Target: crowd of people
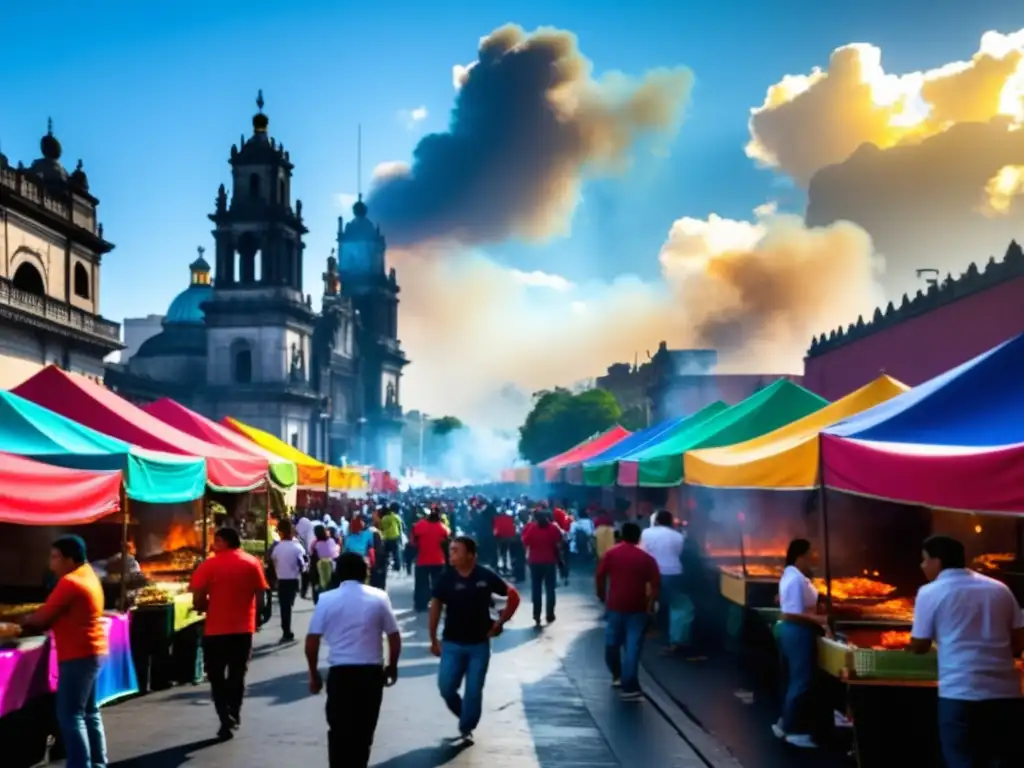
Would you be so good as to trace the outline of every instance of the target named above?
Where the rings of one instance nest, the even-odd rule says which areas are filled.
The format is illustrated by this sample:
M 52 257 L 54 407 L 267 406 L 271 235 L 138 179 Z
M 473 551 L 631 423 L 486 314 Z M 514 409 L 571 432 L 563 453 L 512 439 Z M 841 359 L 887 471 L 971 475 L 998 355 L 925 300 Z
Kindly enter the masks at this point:
M 567 511 L 556 505 L 455 494 L 449 497 L 411 495 L 354 506 L 343 516 L 303 512 L 277 523 L 279 537 L 262 560 L 243 551 L 237 529 L 221 527 L 213 538 L 213 553 L 193 573 L 190 586 L 196 609 L 205 613 L 203 651 L 221 739 L 231 739 L 241 726 L 246 676 L 256 630 L 272 618 L 271 594 L 277 594 L 283 643 L 293 642 L 292 611 L 296 598 L 307 596 L 316 603 L 304 643 L 312 695 L 326 689 L 329 766 L 367 766 L 385 688 L 397 682 L 403 639 L 386 589 L 389 570 L 414 576 L 414 609 L 426 613 L 430 652 L 440 659 L 437 681 L 440 696 L 457 720 L 460 738 L 470 741 L 480 719 L 491 645 L 521 604 L 517 585 L 529 580 L 534 624 L 538 628 L 556 621 L 556 591 L 576 572 L 593 566 L 595 595 L 604 604 L 606 661 L 612 683 L 625 701 L 642 701 L 638 661 L 653 620 L 665 633 L 669 653 L 691 644 L 695 610 L 685 577 L 687 537 L 670 512 L 658 511 L 648 519 L 615 519 L 599 510 Z M 967 568 L 963 544 L 944 535 L 924 541 L 921 567 L 929 583 L 918 593 L 909 652 L 926 653 L 938 644 L 940 738 L 947 767 L 1024 765 L 1012 728 L 1024 710 L 1016 661 L 1024 650 L 1024 615 L 1007 586 Z M 103 592 L 80 538 L 66 535 L 54 542 L 49 563 L 57 582 L 44 606 L 24 620 L 31 628 L 53 630 L 59 670 L 56 710 L 70 768 L 106 766 L 106 744 L 96 697 L 96 678 L 107 650 L 102 622 Z M 780 620 L 776 633 L 785 682 L 782 715 L 772 730 L 793 747 L 815 748 L 811 733 L 816 637 L 830 631 L 821 598 L 811 581 L 814 552 L 811 542 L 797 538 L 790 543 L 779 591 Z M 325 682 L 319 668 L 324 645 L 328 670 Z

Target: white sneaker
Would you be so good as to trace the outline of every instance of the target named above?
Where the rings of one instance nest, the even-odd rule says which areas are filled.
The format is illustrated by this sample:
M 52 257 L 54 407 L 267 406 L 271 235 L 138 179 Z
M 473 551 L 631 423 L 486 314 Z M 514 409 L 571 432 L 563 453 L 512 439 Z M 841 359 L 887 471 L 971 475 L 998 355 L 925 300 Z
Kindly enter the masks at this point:
M 786 740 L 786 734 L 782 726 L 783 720 L 780 718 L 777 722 L 772 724 L 771 729 L 776 738 L 782 740 Z
M 614 688 L 620 688 L 621 686 L 621 682 L 619 678 L 613 678 L 611 682 L 611 686 Z
M 804 734 L 792 734 L 784 736 L 786 743 L 796 747 L 808 749 L 816 749 L 818 746 L 811 736 Z

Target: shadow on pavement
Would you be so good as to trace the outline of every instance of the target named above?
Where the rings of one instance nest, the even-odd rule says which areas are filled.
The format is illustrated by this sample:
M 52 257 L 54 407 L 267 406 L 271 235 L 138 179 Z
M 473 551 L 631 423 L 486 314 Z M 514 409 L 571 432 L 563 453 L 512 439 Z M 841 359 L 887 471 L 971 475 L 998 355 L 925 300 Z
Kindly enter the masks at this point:
M 473 745 L 463 741 L 453 742 L 431 747 L 419 748 L 379 763 L 374 763 L 372 768 L 441 768 L 457 757 L 462 752 Z
M 109 768 L 177 768 L 189 762 L 195 753 L 214 745 L 221 743 L 219 739 L 213 737 L 184 744 L 170 747 L 126 760 L 116 761 L 109 764 Z
M 308 679 L 308 672 L 304 669 L 305 665 L 297 661 L 297 671 L 269 679 L 248 683 L 246 687 L 246 700 L 258 698 L 270 699 L 270 705 L 287 705 L 309 698 Z M 168 696 L 168 701 L 195 700 L 209 699 L 211 695 L 208 685 L 191 689 L 180 689 Z

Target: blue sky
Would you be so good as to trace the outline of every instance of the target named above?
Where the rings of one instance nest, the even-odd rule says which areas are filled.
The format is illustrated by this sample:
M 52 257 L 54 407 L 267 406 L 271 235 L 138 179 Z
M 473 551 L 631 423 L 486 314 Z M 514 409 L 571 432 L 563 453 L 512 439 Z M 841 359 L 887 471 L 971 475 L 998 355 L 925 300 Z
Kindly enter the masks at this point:
M 888 71 L 921 69 L 971 55 L 983 30 L 1022 27 L 1021 12 L 998 0 L 939 0 L 926 3 L 776 1 L 719 3 L 526 1 L 514 3 L 416 2 L 236 1 L 53 0 L 45 4 L 5 3 L 3 93 L 0 103 L 0 147 L 14 161 L 32 162 L 50 115 L 70 169 L 81 157 L 100 205 L 106 236 L 118 246 L 103 262 L 102 313 L 114 319 L 163 312 L 173 295 L 187 284 L 187 268 L 197 245 L 211 246 L 208 220 L 218 185 L 229 181 L 228 148 L 250 129 L 257 88 L 264 89 L 272 134 L 290 150 L 297 167 L 294 193 L 303 200 L 308 227 L 305 288 L 318 299 L 323 261 L 333 244 L 340 193 L 356 190 L 356 124 L 363 124 L 364 176 L 378 161 L 407 160 L 420 134 L 445 129 L 453 97 L 451 66 L 473 61 L 479 37 L 510 20 L 530 29 L 547 24 L 575 31 L 597 71 L 618 70 L 637 75 L 652 67 L 686 65 L 697 75 L 686 122 L 666 160 L 644 159 L 624 178 L 590 184 L 575 221 L 572 238 L 530 248 L 514 243 L 495 246 L 490 252 L 525 269 L 546 269 L 576 279 L 656 269 L 655 254 L 673 220 L 683 215 L 747 217 L 753 207 L 772 197 L 799 210 L 800 193 L 780 191 L 771 172 L 756 169 L 743 152 L 749 108 L 761 104 L 766 88 L 786 73 L 801 73 L 826 62 L 831 49 L 851 41 L 866 41 L 882 46 Z M 424 106 L 429 116 L 410 130 L 398 112 Z

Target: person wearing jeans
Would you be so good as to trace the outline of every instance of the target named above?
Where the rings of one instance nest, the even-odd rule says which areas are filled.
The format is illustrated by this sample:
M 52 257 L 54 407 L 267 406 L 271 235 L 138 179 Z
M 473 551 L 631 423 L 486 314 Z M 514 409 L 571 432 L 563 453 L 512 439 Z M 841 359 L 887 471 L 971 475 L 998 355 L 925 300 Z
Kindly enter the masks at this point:
M 661 578 L 661 585 L 659 605 L 659 624 L 668 631 L 667 652 L 675 652 L 689 644 L 694 613 L 693 605 L 686 591 L 682 560 L 685 538 L 684 534 L 676 530 L 673 514 L 665 509 L 655 513 L 654 524 L 642 533 L 640 547 L 656 560 Z
M 223 740 L 232 739 L 234 730 L 240 727 L 240 713 L 245 687 L 245 678 L 252 648 L 252 637 L 256 629 L 257 596 L 269 589 L 262 565 L 258 559 L 241 550 L 241 540 L 237 530 L 225 527 L 218 530 L 214 537 L 214 555 L 201 563 L 192 576 L 190 588 L 196 610 L 206 613 L 203 646 L 205 666 L 213 700 L 220 723 L 218 737 Z
M 438 687 L 441 695 L 450 711 L 459 718 L 459 734 L 469 740 L 481 717 L 483 692 L 491 654 L 490 639 L 501 634 L 504 624 L 512 617 L 519 605 L 519 596 L 516 590 L 490 569 L 477 564 L 476 542 L 471 537 L 458 537 L 452 541 L 449 553 L 451 567 L 444 572 L 434 589 L 429 616 L 429 629 L 432 655 L 439 656 Z M 494 595 L 507 598 L 506 606 L 496 621 L 490 614 Z M 437 639 L 442 610 L 445 616 L 443 643 Z M 461 696 L 458 690 L 465 684 Z
M 639 661 L 646 630 L 660 588 L 660 577 L 657 561 L 638 547 L 642 531 L 634 522 L 628 522 L 622 527 L 622 542 L 614 546 L 602 557 L 595 575 L 595 586 L 598 599 L 606 606 L 606 663 L 612 676 L 612 685 L 622 688 L 622 698 L 633 701 L 642 699 L 638 677 Z
M 103 616 L 104 596 L 101 583 L 87 560 L 85 543 L 79 536 L 65 536 L 54 541 L 50 554 L 50 568 L 58 578 L 56 585 L 41 608 L 22 621 L 23 625 L 35 631 L 52 630 L 58 663 L 58 680 L 55 701 L 57 721 L 65 747 L 67 768 L 104 768 L 107 764 L 105 735 L 96 695 L 96 684 L 99 672 L 108 652 L 108 620 Z
M 414 582 L 414 608 L 418 611 L 427 610 L 431 596 L 445 567 L 446 559 L 444 547 L 450 535 L 450 529 L 442 522 L 440 512 L 434 508 L 427 517 L 417 522 L 412 528 L 411 539 L 417 549 Z
M 535 520 L 526 526 L 522 535 L 523 544 L 526 548 L 531 580 L 531 595 L 535 626 L 540 627 L 542 611 L 549 624 L 555 621 L 556 581 L 563 542 L 562 531 L 557 525 L 553 524 L 546 513 L 538 512 Z

